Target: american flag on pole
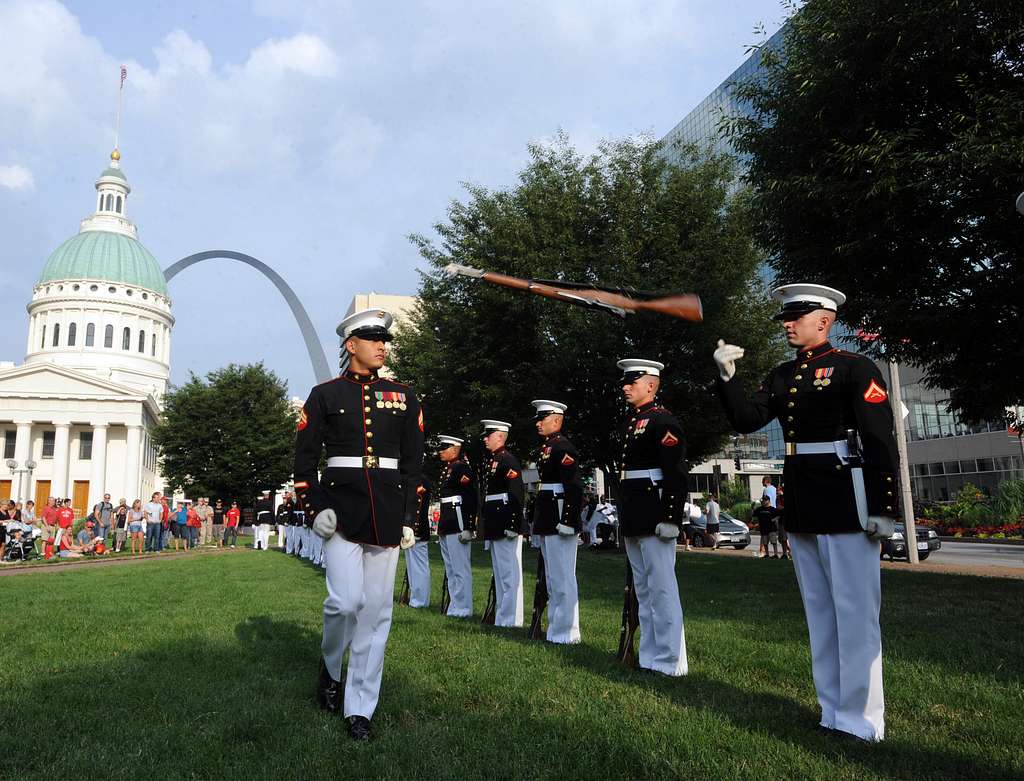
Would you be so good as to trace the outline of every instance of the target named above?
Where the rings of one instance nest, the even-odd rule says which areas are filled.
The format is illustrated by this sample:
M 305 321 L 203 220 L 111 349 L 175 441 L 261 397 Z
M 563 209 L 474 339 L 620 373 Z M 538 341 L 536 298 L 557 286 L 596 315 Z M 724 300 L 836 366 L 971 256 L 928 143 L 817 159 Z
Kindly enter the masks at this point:
M 127 69 L 123 64 L 120 69 L 120 88 L 124 89 L 123 88 L 127 75 Z

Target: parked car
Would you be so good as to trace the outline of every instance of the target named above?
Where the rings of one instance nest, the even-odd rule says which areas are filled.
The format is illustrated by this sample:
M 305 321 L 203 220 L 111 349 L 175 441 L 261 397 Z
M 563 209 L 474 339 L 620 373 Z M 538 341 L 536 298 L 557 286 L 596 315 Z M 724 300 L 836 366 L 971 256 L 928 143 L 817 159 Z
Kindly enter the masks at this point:
M 726 512 L 721 511 L 719 521 L 719 547 L 731 546 L 738 550 L 746 548 L 751 542 L 749 527 L 743 522 L 735 518 Z M 707 519 L 703 513 L 700 518 L 694 520 L 691 529 L 691 544 L 695 547 L 711 547 L 712 543 L 706 529 Z
M 891 561 L 897 558 L 908 559 L 907 543 L 905 539 L 906 531 L 905 524 L 897 523 L 892 536 L 882 541 L 880 559 L 888 555 Z M 916 528 L 918 558 L 923 561 L 928 558 L 931 552 L 941 548 L 941 541 L 934 529 Z

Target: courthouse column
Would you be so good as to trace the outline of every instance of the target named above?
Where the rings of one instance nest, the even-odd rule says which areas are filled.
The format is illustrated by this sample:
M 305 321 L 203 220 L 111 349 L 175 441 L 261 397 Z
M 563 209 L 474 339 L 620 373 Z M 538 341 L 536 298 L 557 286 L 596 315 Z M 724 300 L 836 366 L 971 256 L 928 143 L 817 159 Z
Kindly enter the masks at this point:
M 50 495 L 59 498 L 69 497 L 67 480 L 68 476 L 70 445 L 70 425 L 66 423 L 55 423 L 55 432 Z
M 93 426 L 93 438 L 91 458 L 91 468 L 89 492 L 90 496 L 90 504 L 86 511 L 91 511 L 92 507 L 101 500 L 106 489 L 106 478 L 107 434 L 108 424 L 101 424 Z
M 127 429 L 127 446 L 125 462 L 124 493 L 126 500 L 129 504 L 139 497 L 140 467 L 141 436 L 142 430 L 141 426 L 129 425 Z

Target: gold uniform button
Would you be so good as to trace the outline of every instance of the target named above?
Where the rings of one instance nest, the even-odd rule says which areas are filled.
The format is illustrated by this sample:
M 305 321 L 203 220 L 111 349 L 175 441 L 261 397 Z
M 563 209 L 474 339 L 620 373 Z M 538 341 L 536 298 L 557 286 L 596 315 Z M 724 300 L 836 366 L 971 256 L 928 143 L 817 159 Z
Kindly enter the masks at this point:
M 804 363 L 800 366 L 801 369 L 805 369 L 808 368 L 808 364 Z
M 789 437 L 795 436 L 795 432 L 793 431 L 789 431 L 788 434 Z
M 369 426 L 372 425 L 372 421 L 370 418 L 366 418 L 365 421 L 365 425 Z
M 364 413 L 369 413 L 371 412 L 371 408 L 368 406 L 364 407 Z
M 370 396 L 368 395 L 364 395 L 364 400 L 368 401 L 370 400 Z
M 372 438 L 373 434 L 374 433 L 369 431 L 364 435 L 368 438 Z
M 802 375 L 798 375 L 800 374 L 796 375 L 795 375 L 794 379 L 799 381 L 803 379 Z
M 789 393 L 791 393 L 792 394 L 797 392 L 797 388 L 794 387 L 789 389 Z
M 893 492 L 892 493 L 891 491 L 887 492 L 888 497 L 889 496 L 893 496 Z
M 368 446 L 367 445 L 366 450 L 368 454 L 372 454 L 373 450 L 373 448 L 372 446 Z
M 893 478 L 890 476 L 886 478 L 887 483 L 888 482 L 891 483 L 893 482 Z
M 813 351 L 809 351 L 805 354 L 807 358 L 811 358 L 813 355 Z
M 885 508 L 889 511 L 891 511 L 893 510 L 892 506 L 888 506 Z
M 792 408 L 795 407 L 795 402 L 791 402 L 793 401 L 787 403 L 788 408 Z
M 842 469 L 842 465 L 838 464 L 834 467 L 837 471 L 841 471 Z
M 794 417 L 792 416 L 788 416 L 787 418 L 787 422 L 792 422 L 794 419 Z

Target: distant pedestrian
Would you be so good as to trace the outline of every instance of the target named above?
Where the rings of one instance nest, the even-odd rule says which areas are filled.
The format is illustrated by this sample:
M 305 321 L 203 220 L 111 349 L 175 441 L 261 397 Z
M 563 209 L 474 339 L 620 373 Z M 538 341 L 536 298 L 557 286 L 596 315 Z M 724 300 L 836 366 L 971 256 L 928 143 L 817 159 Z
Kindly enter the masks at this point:
M 110 532 L 114 507 L 110 500 L 110 493 L 105 493 L 102 500 L 94 509 L 96 526 L 94 528 L 97 538 L 105 543 L 106 539 Z
M 64 540 L 69 544 L 73 543 L 72 534 L 72 529 L 74 525 L 75 515 L 70 498 L 66 498 L 58 511 L 57 516 L 58 532 L 55 541 L 55 547 L 60 548 L 61 541 Z
M 198 545 L 201 528 L 201 520 L 195 505 L 188 505 L 187 512 L 188 548 L 195 549 Z
M 777 489 L 772 483 L 771 476 L 764 476 L 762 479 L 762 496 L 767 496 L 769 499 L 770 506 L 777 509 Z
M 231 539 L 230 547 L 235 549 L 238 538 L 238 528 L 240 521 L 241 513 L 236 502 L 232 502 L 231 506 L 225 515 L 225 523 L 224 536 L 222 542 L 222 547 L 228 544 L 228 540 Z
M 224 516 L 227 508 L 224 505 L 222 500 L 217 498 L 212 509 L 212 527 L 213 541 L 220 545 L 223 545 Z
M 199 544 L 206 545 L 214 542 L 213 521 L 214 510 L 209 504 L 208 498 L 204 497 L 200 497 L 195 508 L 200 524 L 199 529 Z
M 136 499 L 132 505 L 128 512 L 128 529 L 130 536 L 130 549 L 132 554 L 142 553 L 144 548 L 144 539 L 146 527 L 146 522 L 145 513 L 142 507 L 141 499 Z
M 711 492 L 705 510 L 707 519 L 706 524 L 706 528 L 707 534 L 710 540 L 712 549 L 717 549 L 719 544 L 720 522 L 720 507 L 717 500 L 718 498 L 717 493 Z
M 159 492 L 153 492 L 150 502 L 144 506 L 145 522 L 145 550 L 149 552 L 158 552 L 163 549 L 161 544 L 164 506 L 160 500 L 161 496 Z
M 126 501 L 123 497 L 113 512 L 113 523 L 115 539 L 114 544 L 114 552 L 120 552 L 123 550 L 128 533 L 127 527 L 129 510 Z
M 761 505 L 753 511 L 752 522 L 757 524 L 760 537 L 760 543 L 758 557 L 763 558 L 768 557 L 768 544 L 772 544 L 774 551 L 772 558 L 778 558 L 778 523 L 779 515 L 777 510 L 770 505 L 770 497 L 766 494 L 761 497 Z

